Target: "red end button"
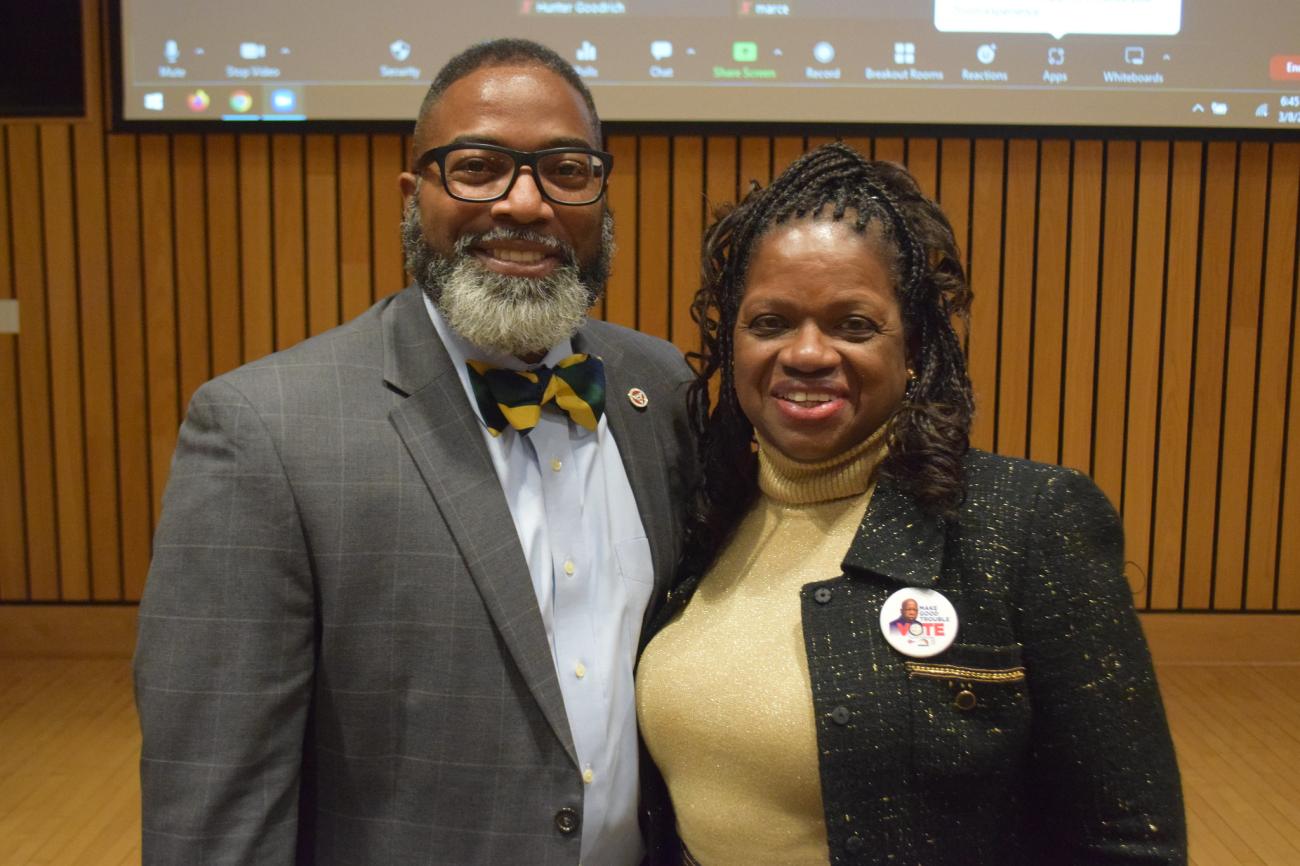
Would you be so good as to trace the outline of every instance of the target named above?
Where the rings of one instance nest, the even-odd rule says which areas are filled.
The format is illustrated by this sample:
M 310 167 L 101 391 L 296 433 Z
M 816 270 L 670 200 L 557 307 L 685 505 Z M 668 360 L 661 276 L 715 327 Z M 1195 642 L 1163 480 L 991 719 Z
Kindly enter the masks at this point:
M 1270 61 L 1270 76 L 1273 80 L 1282 81 L 1300 80 L 1300 55 L 1274 55 Z

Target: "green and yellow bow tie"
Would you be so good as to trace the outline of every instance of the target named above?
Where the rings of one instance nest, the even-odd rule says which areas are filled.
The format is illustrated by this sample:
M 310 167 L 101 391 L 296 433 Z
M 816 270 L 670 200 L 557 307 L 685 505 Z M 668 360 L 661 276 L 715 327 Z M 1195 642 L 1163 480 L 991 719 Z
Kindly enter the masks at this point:
M 588 430 L 594 431 L 603 412 L 605 400 L 605 381 L 603 363 L 598 357 L 586 354 L 574 354 L 562 360 L 554 367 L 541 367 L 531 370 L 513 370 L 493 367 L 481 361 L 469 360 L 467 364 L 474 393 L 485 422 L 495 438 L 509 425 L 524 435 L 530 432 L 539 420 L 542 406 L 552 401 L 576 423 Z

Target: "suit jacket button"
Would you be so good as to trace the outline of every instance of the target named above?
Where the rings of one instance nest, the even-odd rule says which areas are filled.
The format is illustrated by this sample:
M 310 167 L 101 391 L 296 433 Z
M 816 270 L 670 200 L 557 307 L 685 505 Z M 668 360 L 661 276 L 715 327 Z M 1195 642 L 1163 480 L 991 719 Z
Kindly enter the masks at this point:
M 858 854 L 862 852 L 865 846 L 865 842 L 861 836 L 855 834 L 851 836 L 846 840 L 845 847 L 848 852 L 852 854 Z
M 571 835 L 576 832 L 580 825 L 580 819 L 576 810 L 569 807 L 564 807 L 557 812 L 554 819 L 555 826 L 563 835 Z
M 832 592 L 829 588 L 823 587 L 814 590 L 813 597 L 816 602 L 823 605 L 828 603 L 832 597 Z
M 839 725 L 846 725 L 850 719 L 850 712 L 845 706 L 836 706 L 831 712 L 830 716 L 833 722 Z
M 977 703 L 977 698 L 973 691 L 967 689 L 963 689 L 957 693 L 954 700 L 954 704 L 958 710 L 968 711 L 974 708 Z

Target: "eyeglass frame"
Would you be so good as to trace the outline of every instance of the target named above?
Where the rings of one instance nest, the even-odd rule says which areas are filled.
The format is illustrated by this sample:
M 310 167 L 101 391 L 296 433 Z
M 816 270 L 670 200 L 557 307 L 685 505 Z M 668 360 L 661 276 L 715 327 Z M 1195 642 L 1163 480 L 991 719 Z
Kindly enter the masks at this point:
M 444 191 L 455 200 L 477 204 L 484 204 L 499 201 L 508 197 L 518 179 L 521 168 L 526 166 L 532 170 L 535 185 L 543 199 L 550 203 L 566 206 L 586 206 L 597 203 L 606 193 L 609 175 L 613 168 L 613 154 L 592 148 L 576 146 L 550 148 L 534 151 L 521 151 L 494 144 L 470 142 L 456 142 L 425 150 L 415 161 L 412 173 L 419 176 L 431 165 L 436 164 Z M 452 191 L 448 183 L 445 167 L 446 154 L 463 149 L 486 150 L 507 155 L 512 158 L 514 166 L 512 177 L 500 194 L 491 197 L 479 199 L 467 198 Z M 537 163 L 540 158 L 561 153 L 579 153 L 600 158 L 604 169 L 599 192 L 589 200 L 578 202 L 565 201 L 553 197 L 545 188 L 538 171 Z

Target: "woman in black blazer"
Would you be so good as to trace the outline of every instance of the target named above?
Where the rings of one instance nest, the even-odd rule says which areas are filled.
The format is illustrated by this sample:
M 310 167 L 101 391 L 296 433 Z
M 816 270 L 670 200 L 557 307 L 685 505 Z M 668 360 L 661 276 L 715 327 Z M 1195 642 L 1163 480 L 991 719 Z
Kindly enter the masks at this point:
M 968 449 L 972 391 L 952 319 L 967 312 L 970 296 L 950 225 L 904 170 L 834 143 L 812 151 L 720 219 L 706 235 L 706 279 L 693 307 L 705 341 L 691 403 L 702 463 L 683 572 L 638 667 L 638 710 L 645 743 L 662 777 L 649 768 L 645 804 L 652 862 L 674 864 L 1029 864 L 1185 862 L 1185 828 L 1177 767 L 1149 657 L 1124 579 L 1122 530 L 1114 509 L 1091 481 L 1077 472 Z

